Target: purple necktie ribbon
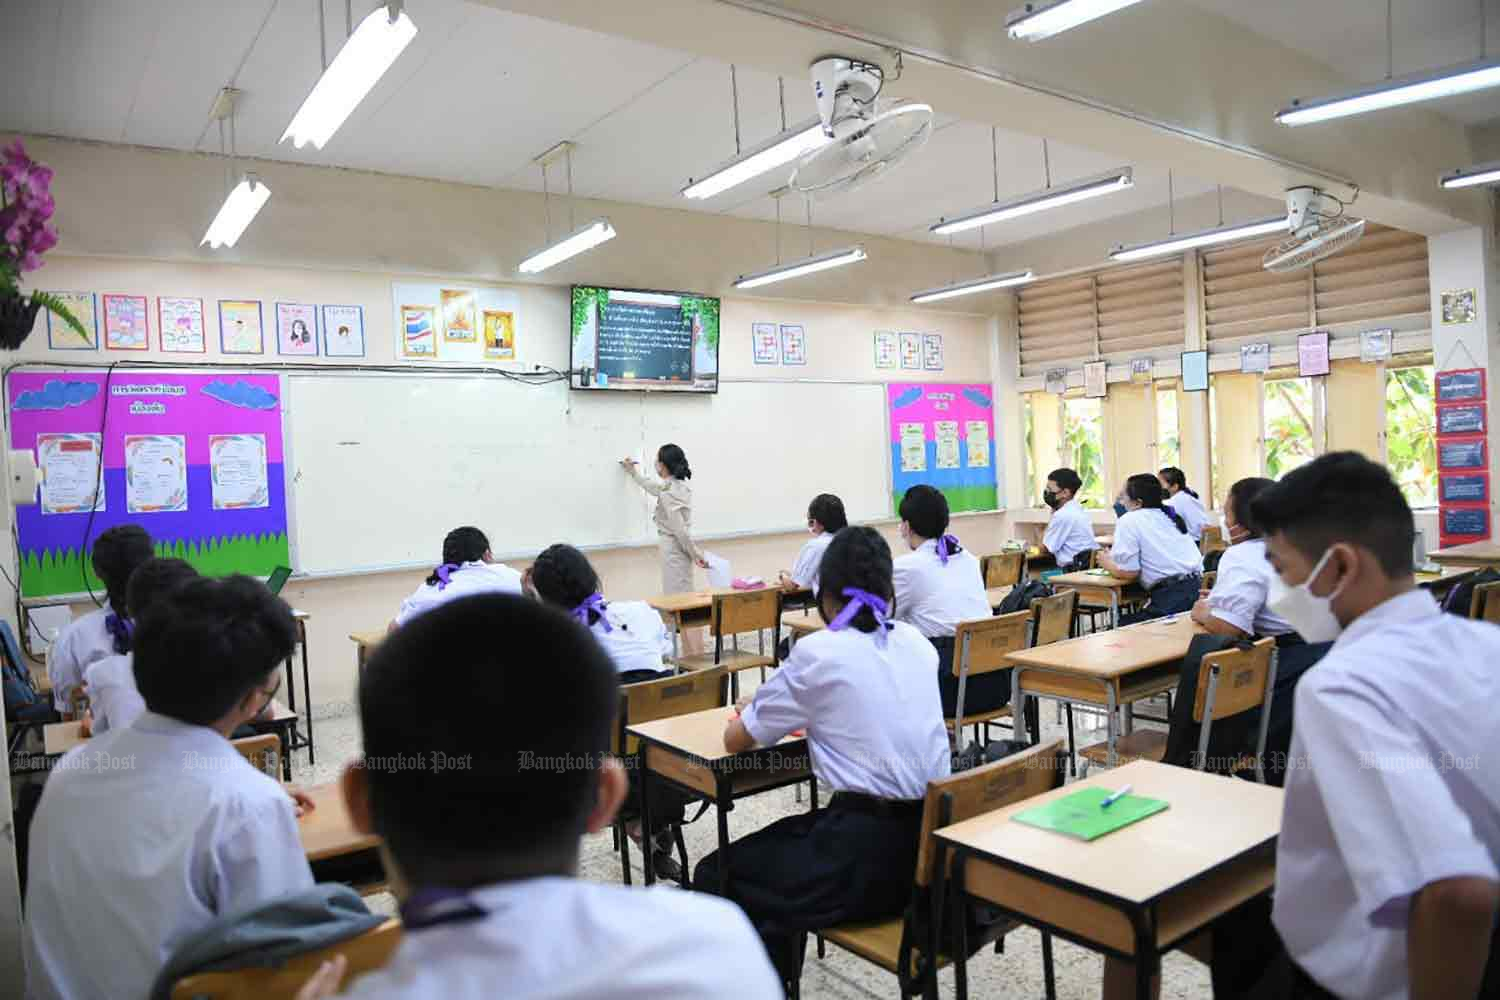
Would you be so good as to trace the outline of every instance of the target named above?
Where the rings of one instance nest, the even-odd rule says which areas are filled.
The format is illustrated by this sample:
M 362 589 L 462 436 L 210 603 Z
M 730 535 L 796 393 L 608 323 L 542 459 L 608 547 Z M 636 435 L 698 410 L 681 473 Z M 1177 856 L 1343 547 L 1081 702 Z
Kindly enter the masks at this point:
M 105 624 L 106 630 L 114 639 L 114 648 L 117 653 L 123 654 L 131 651 L 133 636 L 133 622 L 129 619 L 112 612 L 106 615 Z
M 938 539 L 936 545 L 936 551 L 941 563 L 946 566 L 951 555 L 960 551 L 960 544 L 956 536 L 945 534 Z
M 828 630 L 835 632 L 841 631 L 849 626 L 855 616 L 864 608 L 869 609 L 878 624 L 874 634 L 877 645 L 884 648 L 887 638 L 887 633 L 892 627 L 888 620 L 889 604 L 886 600 L 861 589 L 851 587 L 842 589 L 842 595 L 849 600 L 833 621 L 828 624 Z
M 603 626 L 606 633 L 612 632 L 613 628 L 604 613 L 607 606 L 601 593 L 595 592 L 588 597 L 573 609 L 572 614 L 587 628 L 592 626 L 591 613 L 596 616 L 599 623 Z
M 462 567 L 457 564 L 446 563 L 437 567 L 434 571 L 434 573 L 438 579 L 438 590 L 442 591 L 450 584 L 450 575 Z

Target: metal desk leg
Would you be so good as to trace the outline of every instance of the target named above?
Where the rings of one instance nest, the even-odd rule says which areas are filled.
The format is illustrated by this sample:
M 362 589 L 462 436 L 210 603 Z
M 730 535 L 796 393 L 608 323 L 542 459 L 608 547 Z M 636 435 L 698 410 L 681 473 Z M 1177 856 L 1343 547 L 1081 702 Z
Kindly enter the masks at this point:
M 652 780 L 650 769 L 646 765 L 646 759 L 649 751 L 643 743 L 640 749 L 641 756 L 640 807 L 640 818 L 642 834 L 641 848 L 643 859 L 643 882 L 650 887 L 655 881 L 653 850 L 653 839 L 650 824 L 651 820 L 649 806 L 649 786 Z M 628 834 L 622 830 L 622 853 L 628 853 Z
M 1111 587 L 1110 590 L 1110 620 L 1111 628 L 1118 628 L 1120 615 L 1119 609 L 1120 605 L 1120 589 Z
M 719 846 L 718 855 L 719 881 L 719 893 L 721 897 L 728 898 L 729 878 L 729 838 L 727 816 L 730 801 L 727 777 L 721 775 L 716 783 L 718 794 L 715 804 L 717 813 Z
M 1107 711 L 1106 716 L 1107 738 L 1107 766 L 1114 767 L 1118 764 L 1117 749 L 1118 739 L 1117 700 L 1115 686 L 1111 683 L 1107 689 Z
M 1133 733 L 1133 703 L 1126 703 L 1122 708 L 1122 731 L 1124 735 L 1129 735 Z
M 678 662 L 680 658 L 680 636 L 682 629 L 682 618 L 680 613 L 673 613 L 672 618 L 672 652 L 674 672 L 681 673 L 681 668 Z
M 1135 935 L 1135 948 L 1134 963 L 1136 982 L 1136 1000 L 1152 1000 L 1152 981 L 1159 961 L 1150 916 L 1146 911 L 1136 911 L 1129 914 Z
M 315 764 L 315 754 L 312 717 L 313 709 L 310 692 L 310 678 L 308 644 L 305 621 L 299 619 L 299 635 L 301 642 L 301 651 L 304 697 L 306 707 L 307 747 L 309 751 L 309 762 L 310 766 Z
M 955 1000 L 967 1000 L 967 959 L 969 952 L 967 934 L 966 894 L 964 884 L 966 853 L 960 849 L 955 851 L 954 863 L 951 878 L 952 883 L 948 890 L 952 905 L 952 930 L 955 944 L 952 958 L 955 972 Z

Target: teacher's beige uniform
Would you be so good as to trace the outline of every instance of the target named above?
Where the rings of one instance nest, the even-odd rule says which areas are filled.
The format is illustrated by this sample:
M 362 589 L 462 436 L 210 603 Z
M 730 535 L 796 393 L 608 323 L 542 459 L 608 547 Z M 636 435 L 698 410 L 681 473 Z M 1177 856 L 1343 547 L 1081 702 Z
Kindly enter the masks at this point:
M 689 482 L 672 478 L 660 483 L 648 478 L 632 465 L 626 469 L 639 486 L 657 500 L 653 518 L 659 534 L 658 545 L 661 559 L 663 593 L 687 593 L 694 591 L 693 568 L 702 554 L 690 536 L 692 495 Z

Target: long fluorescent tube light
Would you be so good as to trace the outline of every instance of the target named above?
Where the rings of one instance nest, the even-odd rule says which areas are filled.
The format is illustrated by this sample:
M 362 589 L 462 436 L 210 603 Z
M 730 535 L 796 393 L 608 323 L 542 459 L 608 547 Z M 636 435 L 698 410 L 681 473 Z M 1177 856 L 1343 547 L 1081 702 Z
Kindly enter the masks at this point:
M 1033 192 L 993 204 L 952 219 L 943 219 L 929 228 L 931 232 L 941 235 L 953 234 L 1005 220 L 1039 212 L 1127 189 L 1133 186 L 1133 171 L 1131 167 L 1124 167 L 1055 187 Z
M 1009 36 L 1014 40 L 1039 41 L 1135 4 L 1141 0 L 1058 0 L 1052 4 L 1031 3 L 1009 15 L 1007 21 Z
M 1500 86 L 1500 59 L 1489 59 L 1407 76 L 1368 86 L 1348 94 L 1308 101 L 1294 100 L 1291 106 L 1277 113 L 1274 119 L 1282 125 L 1296 126 L 1356 115 L 1378 110 L 1463 94 L 1493 87 Z
M 833 140 L 824 134 L 820 120 L 815 117 L 793 126 L 721 165 L 703 178 L 691 181 L 680 193 L 690 199 L 707 199 L 793 161 L 805 153 L 821 147 Z
M 1288 222 L 1284 215 L 1270 219 L 1215 228 L 1181 236 L 1173 236 L 1161 241 L 1117 247 L 1108 255 L 1115 261 L 1135 261 L 1169 254 L 1189 249 L 1238 241 L 1251 238 L 1289 231 Z
M 1446 173 L 1440 178 L 1440 187 L 1447 189 L 1455 189 L 1500 183 L 1500 160 L 1464 168 L 1457 168 Z
M 249 224 L 255 217 L 271 195 L 271 190 L 252 173 L 247 173 L 229 194 L 213 220 L 200 243 L 215 249 L 234 246 Z
M 310 142 L 321 150 L 416 35 L 417 27 L 396 2 L 381 5 L 365 18 L 326 68 L 279 141 L 292 137 L 296 149 Z
M 599 217 L 563 239 L 529 256 L 519 266 L 519 272 L 528 274 L 541 272 L 559 263 L 593 248 L 616 237 L 616 232 L 607 219 Z
M 910 301 L 916 304 L 940 301 L 952 298 L 1020 285 L 1032 281 L 1035 274 L 1030 270 L 991 275 L 971 281 L 953 284 L 920 292 L 912 295 Z
M 816 256 L 805 258 L 758 272 L 742 276 L 733 283 L 737 289 L 746 290 L 865 260 L 867 255 L 862 245 L 857 245 Z

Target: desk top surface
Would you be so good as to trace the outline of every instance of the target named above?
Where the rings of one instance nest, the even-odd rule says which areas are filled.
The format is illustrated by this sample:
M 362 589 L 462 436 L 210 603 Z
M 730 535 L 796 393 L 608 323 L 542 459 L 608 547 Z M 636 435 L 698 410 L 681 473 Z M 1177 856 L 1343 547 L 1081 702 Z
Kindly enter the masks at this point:
M 48 755 L 60 755 L 87 741 L 90 737 L 81 732 L 82 722 L 76 720 L 47 724 L 44 728 L 44 752 Z
M 1111 678 L 1162 665 L 1183 658 L 1194 635 L 1205 634 L 1205 629 L 1191 621 L 1188 612 L 1176 615 L 1018 651 L 1007 655 L 1011 662 L 1022 666 L 1039 667 L 1103 678 Z
M 648 741 L 708 761 L 715 761 L 734 756 L 724 747 L 723 734 L 728 721 L 735 713 L 733 706 L 724 706 L 626 727 L 627 731 Z M 775 746 L 784 747 L 793 744 L 805 744 L 805 737 L 787 736 Z
M 1440 549 L 1428 553 L 1428 558 L 1437 563 L 1474 564 L 1491 564 L 1500 565 L 1500 544 L 1493 541 L 1481 541 Z
M 1055 586 L 1089 587 L 1122 590 L 1132 585 L 1136 581 L 1126 581 L 1105 573 L 1086 570 L 1061 574 L 1048 578 L 1047 582 Z
M 315 804 L 315 809 L 298 819 L 299 832 L 307 857 L 310 862 L 372 848 L 381 843 L 378 837 L 362 834 L 354 830 L 337 781 L 304 789 Z

